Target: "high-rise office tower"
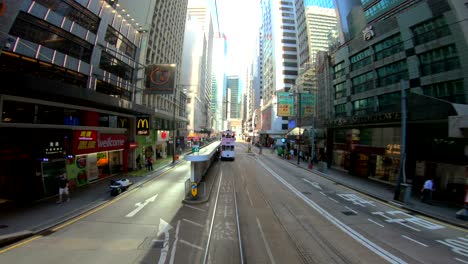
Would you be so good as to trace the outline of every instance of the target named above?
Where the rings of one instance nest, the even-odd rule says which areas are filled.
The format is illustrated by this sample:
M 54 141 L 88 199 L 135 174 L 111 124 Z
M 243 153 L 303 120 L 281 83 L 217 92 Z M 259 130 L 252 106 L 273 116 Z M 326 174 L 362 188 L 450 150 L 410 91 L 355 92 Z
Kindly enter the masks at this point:
M 240 107 L 241 102 L 241 98 L 240 83 L 239 76 L 235 75 L 230 75 L 232 76 L 227 76 L 226 84 L 226 88 L 230 90 L 229 96 L 227 99 L 229 105 L 230 105 L 229 109 L 229 113 L 227 115 L 229 119 L 240 119 L 241 117 L 241 105 Z
M 261 140 L 266 144 L 267 138 L 279 137 L 287 132 L 288 126 L 287 117 L 277 117 L 277 98 L 276 93 L 280 91 L 289 91 L 294 84 L 297 76 L 297 63 L 298 57 L 294 2 L 292 1 L 280 1 L 262 0 L 261 5 L 262 18 L 261 25 L 261 45 L 262 60 L 261 64 L 262 80 L 262 125 L 260 135 Z
M 333 71 L 333 102 L 334 112 L 332 118 L 327 122 L 329 159 L 332 165 L 348 171 L 352 174 L 397 184 L 403 169 L 410 180 L 417 186 L 423 178 L 429 175 L 437 175 L 437 180 L 442 183 L 439 189 L 444 190 L 450 187 L 463 189 L 450 176 L 464 169 L 466 157 L 464 150 L 468 140 L 460 131 L 467 128 L 462 121 L 467 119 L 460 110 L 468 104 L 468 58 L 466 33 L 466 7 L 461 0 L 412 1 L 408 0 L 388 1 L 340 1 L 335 2 L 340 18 L 341 35 L 344 42 L 329 55 Z M 402 89 L 406 93 L 407 119 L 407 129 L 402 131 Z M 401 160 L 401 151 L 405 148 L 406 160 Z

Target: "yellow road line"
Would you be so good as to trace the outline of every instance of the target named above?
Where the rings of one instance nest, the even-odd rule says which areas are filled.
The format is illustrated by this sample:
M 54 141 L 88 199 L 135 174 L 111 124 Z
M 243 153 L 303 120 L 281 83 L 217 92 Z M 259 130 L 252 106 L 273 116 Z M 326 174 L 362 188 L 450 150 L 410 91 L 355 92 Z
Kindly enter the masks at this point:
M 94 213 L 107 207 L 129 195 L 138 189 L 132 189 L 121 194 L 112 200 L 108 201 L 101 205 L 85 213 L 80 215 L 57 226 L 51 229 L 50 230 L 54 232 L 59 230 L 76 222 Z M 14 244 L 4 249 L 0 250 L 0 254 L 4 253 L 11 250 L 29 243 L 39 238 L 43 237 L 44 236 L 39 234 L 32 237 L 28 239 Z M 167 170 L 162 173 L 158 177 L 165 175 L 170 170 Z M 144 181 L 142 184 L 145 183 Z

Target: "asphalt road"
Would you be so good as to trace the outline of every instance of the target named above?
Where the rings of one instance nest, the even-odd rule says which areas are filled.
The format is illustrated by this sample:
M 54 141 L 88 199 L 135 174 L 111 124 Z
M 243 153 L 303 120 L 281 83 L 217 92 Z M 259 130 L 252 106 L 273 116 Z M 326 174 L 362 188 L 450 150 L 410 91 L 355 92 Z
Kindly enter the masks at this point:
M 236 161 L 217 161 L 208 172 L 207 176 L 216 179 L 208 202 L 200 204 L 182 204 L 191 163 L 184 162 L 144 185 L 124 193 L 103 206 L 52 229 L 46 234 L 23 241 L 0 255 L 0 263 L 216 263 L 468 263 L 468 238 L 464 230 L 404 211 L 400 208 L 378 201 L 332 182 L 283 160 L 265 150 L 261 156 L 255 147 L 255 153 L 246 153 L 246 143 L 237 143 Z

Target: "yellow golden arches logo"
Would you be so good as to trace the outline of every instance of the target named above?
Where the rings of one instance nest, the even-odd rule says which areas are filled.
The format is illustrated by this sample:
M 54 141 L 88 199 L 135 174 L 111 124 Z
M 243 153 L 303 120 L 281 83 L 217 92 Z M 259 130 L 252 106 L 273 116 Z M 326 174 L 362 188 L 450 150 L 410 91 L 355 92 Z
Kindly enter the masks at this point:
M 144 118 L 146 119 L 138 119 L 137 124 L 137 128 L 140 129 L 149 129 L 149 124 L 148 119 Z

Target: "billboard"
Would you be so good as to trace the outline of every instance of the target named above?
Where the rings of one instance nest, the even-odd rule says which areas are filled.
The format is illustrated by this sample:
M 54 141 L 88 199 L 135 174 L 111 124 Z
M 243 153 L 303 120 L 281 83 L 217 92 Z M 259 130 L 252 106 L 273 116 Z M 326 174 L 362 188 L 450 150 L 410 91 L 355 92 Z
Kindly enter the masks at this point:
M 145 72 L 145 92 L 152 94 L 173 94 L 175 87 L 175 74 L 176 64 L 158 64 L 156 65 L 147 65 Z
M 294 97 L 288 92 L 277 92 L 277 116 L 283 116 L 285 117 L 294 116 Z
M 301 117 L 306 117 L 311 116 L 314 114 L 314 110 L 316 103 L 316 98 L 315 94 L 307 93 L 301 93 L 300 97 L 301 99 Z

